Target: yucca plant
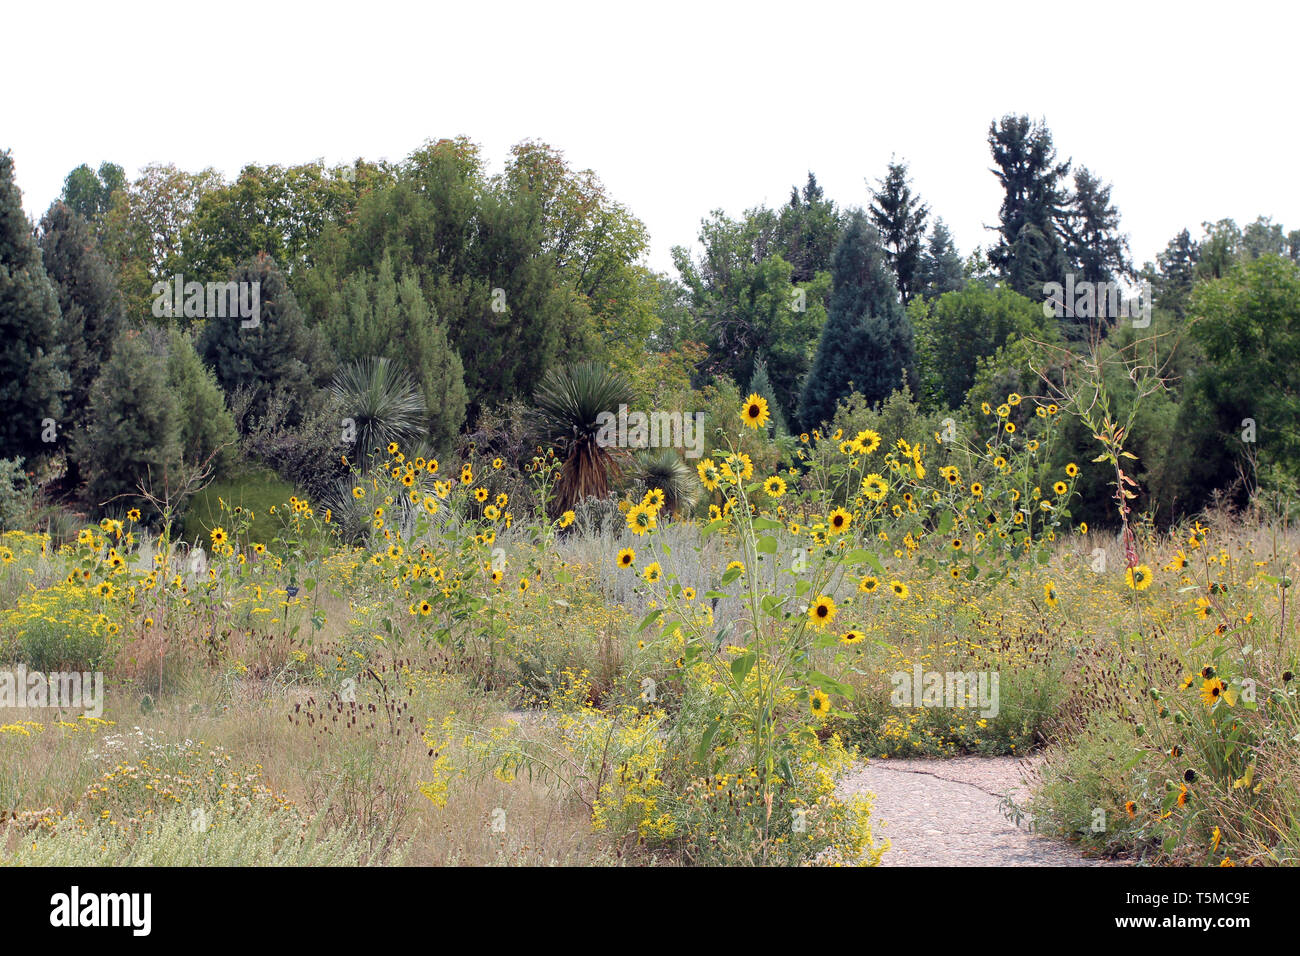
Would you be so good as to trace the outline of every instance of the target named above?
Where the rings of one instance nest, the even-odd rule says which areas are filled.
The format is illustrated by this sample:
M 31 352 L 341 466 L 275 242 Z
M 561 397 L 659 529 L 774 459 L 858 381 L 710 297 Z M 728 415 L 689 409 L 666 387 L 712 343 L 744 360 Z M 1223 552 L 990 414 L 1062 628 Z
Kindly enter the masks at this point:
M 419 390 L 407 374 L 384 357 L 361 359 L 347 365 L 337 372 L 331 385 L 331 391 L 340 398 L 345 414 L 352 419 L 355 427 L 355 456 L 362 470 L 368 470 L 370 456 L 393 442 L 408 449 L 422 437 L 426 411 L 425 403 Z
M 649 449 L 638 452 L 636 478 L 648 490 L 659 488 L 664 492 L 664 508 L 670 513 L 681 514 L 694 508 L 699 499 L 700 486 L 693 469 L 683 461 L 677 451 L 671 448 Z
M 538 424 L 546 439 L 557 446 L 557 452 L 563 463 L 551 507 L 553 514 L 563 513 L 589 496 L 604 497 L 609 491 L 611 478 L 620 473 L 618 449 L 601 445 L 598 438 L 602 425 L 601 413 L 618 414 L 619 406 L 632 403 L 633 389 L 622 375 L 599 363 L 585 362 L 566 368 L 553 369 L 545 375 L 535 395 Z

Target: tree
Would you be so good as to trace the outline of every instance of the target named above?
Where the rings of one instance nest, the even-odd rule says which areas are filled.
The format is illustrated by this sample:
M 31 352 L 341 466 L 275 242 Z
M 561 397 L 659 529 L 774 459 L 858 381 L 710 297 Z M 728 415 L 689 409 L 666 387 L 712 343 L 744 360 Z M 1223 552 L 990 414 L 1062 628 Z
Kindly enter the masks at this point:
M 945 223 L 940 217 L 935 222 L 930 234 L 925 253 L 922 258 L 918 274 L 920 294 L 928 298 L 939 296 L 962 288 L 965 283 L 963 263 Z
M 979 283 L 971 283 L 959 291 L 947 293 L 932 301 L 913 301 L 908 311 L 915 331 L 918 366 L 919 390 L 925 402 L 933 407 L 954 410 L 963 406 L 969 390 L 975 383 L 980 361 L 993 355 L 1013 340 L 1057 338 L 1040 304 L 1004 286 L 990 288 Z
M 989 252 L 990 262 L 1017 292 L 1032 298 L 1042 297 L 1044 283 L 1063 280 L 1070 267 L 1059 226 L 1066 218 L 1069 199 L 1061 183 L 1070 170 L 1070 162 L 1058 163 L 1050 131 L 1044 124 L 1031 122 L 1028 116 L 1007 116 L 989 125 L 988 140 L 996 167 L 993 171 L 1005 191 L 999 214 L 998 241 Z
M 237 443 L 238 433 L 224 394 L 213 372 L 204 365 L 195 348 L 190 334 L 171 327 L 167 332 L 167 385 L 176 401 L 179 426 L 177 434 L 178 454 L 183 462 L 190 465 L 202 465 L 209 462 L 218 470 L 228 464 L 232 456 L 224 449 Z
M 237 316 L 228 318 L 206 317 L 198 339 L 198 350 L 228 396 L 245 389 L 250 393 L 240 430 L 247 428 L 251 419 L 265 415 L 272 393 L 281 393 L 286 400 L 285 424 L 291 427 L 301 422 L 309 413 L 332 372 L 334 363 L 319 329 L 308 329 L 294 296 L 277 266 L 265 255 L 243 264 L 229 278 L 236 283 L 256 283 L 260 304 L 255 325 Z
M 833 419 L 838 401 L 853 391 L 861 392 L 870 404 L 880 402 L 898 388 L 911 384 L 914 377 L 912 326 L 897 299 L 895 284 L 887 268 L 876 231 L 863 212 L 852 215 L 835 253 L 832 270 L 833 284 L 830 311 L 800 398 L 799 419 L 806 430 Z
M 50 434 L 50 421 L 58 428 L 65 410 L 60 396 L 68 390 L 70 380 L 63 366 L 67 358 L 58 340 L 61 317 L 57 293 L 43 266 L 40 252 L 32 233 L 32 226 L 21 206 L 21 194 L 14 181 L 12 157 L 7 150 L 0 153 L 0 406 L 5 412 L 0 418 L 0 457 L 32 459 L 50 452 L 52 446 L 42 439 Z
M 1154 307 L 1168 311 L 1181 321 L 1185 316 L 1187 296 L 1196 280 L 1196 264 L 1199 257 L 1199 248 L 1186 228 L 1167 243 L 1165 249 L 1159 253 L 1155 264 L 1148 262 L 1141 272 L 1142 280 L 1151 284 Z
M 764 359 L 778 406 L 788 418 L 793 418 L 814 345 L 826 318 L 824 302 L 830 289 L 830 273 L 818 272 L 809 283 L 794 284 L 792 265 L 777 251 L 776 218 L 769 209 L 750 210 L 741 220 L 731 219 L 718 209 L 702 223 L 699 237 L 704 254 L 696 261 L 680 246 L 672 251 L 683 285 L 690 291 L 690 305 L 709 351 L 708 373 L 729 375 L 736 382 L 748 381 L 757 359 Z
M 1225 277 L 1196 286 L 1189 303 L 1191 337 L 1205 354 L 1185 400 L 1179 434 L 1190 436 L 1181 469 L 1186 481 L 1185 504 L 1194 507 L 1205 501 L 1209 491 L 1226 486 L 1257 450 L 1260 466 L 1293 484 L 1300 480 L 1300 321 L 1300 266 L 1281 256 L 1268 254 L 1238 264 Z
M 396 282 L 389 257 L 384 257 L 375 275 L 362 271 L 348 278 L 321 328 L 341 362 L 354 362 L 383 356 L 415 381 L 423 398 L 426 420 L 421 432 L 437 449 L 449 448 L 464 421 L 467 402 L 463 365 L 459 353 L 449 345 L 446 327 L 430 309 L 414 274 L 409 273 Z
M 871 220 L 879 231 L 889 265 L 894 273 L 900 297 L 905 306 L 922 284 L 920 275 L 925 247 L 925 223 L 930 210 L 912 192 L 906 163 L 890 161 L 886 177 L 879 181 L 879 188 L 872 191 L 873 200 L 869 208 Z
M 102 509 L 119 497 L 135 495 L 141 485 L 162 489 L 177 479 L 180 460 L 180 414 L 174 392 L 169 389 L 165 353 L 165 333 L 156 329 L 142 330 L 123 328 L 114 342 L 109 360 L 91 387 L 88 427 L 74 437 L 74 453 L 87 477 L 87 495 L 90 505 Z
M 77 429 L 85 426 L 90 387 L 106 361 L 123 320 L 122 305 L 111 270 L 100 252 L 86 220 L 63 202 L 56 201 L 41 220 L 38 239 L 45 268 L 54 285 L 60 309 L 57 339 L 65 348 L 69 387 L 64 402 L 68 428 Z M 75 473 L 70 483 L 76 484 Z
M 1067 212 L 1064 229 L 1067 257 L 1076 271 L 1076 278 L 1096 283 L 1111 283 L 1132 272 L 1126 237 L 1118 232 L 1120 217 L 1111 200 L 1111 186 L 1104 183 L 1086 168 L 1079 168 L 1074 175 L 1074 193 Z
M 812 282 L 819 272 L 828 271 L 833 253 L 843 227 L 843 219 L 834 202 L 827 199 L 814 174 L 810 170 L 802 193 L 792 186 L 789 203 L 780 210 L 776 226 L 775 243 L 781 255 L 792 267 L 791 281 L 797 284 Z
M 108 211 L 111 205 L 114 193 L 125 188 L 127 183 L 123 167 L 110 162 L 102 162 L 96 172 L 85 163 L 73 170 L 66 178 L 60 200 L 89 224 L 96 225 Z

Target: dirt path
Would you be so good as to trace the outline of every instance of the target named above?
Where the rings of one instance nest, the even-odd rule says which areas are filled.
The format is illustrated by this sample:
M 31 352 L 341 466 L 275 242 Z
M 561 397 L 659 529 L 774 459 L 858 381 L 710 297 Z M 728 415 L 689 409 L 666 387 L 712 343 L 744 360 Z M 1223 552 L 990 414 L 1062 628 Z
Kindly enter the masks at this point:
M 876 838 L 888 838 L 893 846 L 883 855 L 882 866 L 1098 866 L 1106 863 L 1084 858 L 1074 846 L 1032 834 L 1023 823 L 1019 828 L 1002 813 L 999 803 L 1002 795 L 1025 797 L 1025 773 L 1032 769 L 1030 762 L 1011 757 L 965 757 L 948 759 L 876 759 L 845 777 L 839 787 L 843 794 L 866 792 L 877 794 L 872 816 L 877 825 Z

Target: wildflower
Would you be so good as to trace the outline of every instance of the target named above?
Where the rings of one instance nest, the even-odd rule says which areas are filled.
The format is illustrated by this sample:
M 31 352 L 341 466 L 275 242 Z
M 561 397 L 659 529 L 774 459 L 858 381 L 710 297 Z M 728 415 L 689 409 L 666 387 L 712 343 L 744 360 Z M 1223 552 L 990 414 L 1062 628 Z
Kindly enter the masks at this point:
M 652 530 L 656 527 L 657 519 L 655 510 L 644 505 L 636 505 L 629 509 L 626 520 L 628 528 L 637 536 L 644 535 L 647 531 Z
M 633 549 L 629 548 L 625 548 L 618 553 L 617 560 L 618 567 L 627 568 L 632 566 L 635 560 L 635 553 Z
M 1050 607 L 1056 607 L 1058 602 L 1057 594 L 1054 583 L 1049 580 L 1043 584 L 1044 599 Z
M 832 531 L 837 532 L 842 532 L 848 529 L 852 520 L 852 516 L 849 512 L 842 508 L 836 508 L 830 514 L 828 518 L 828 522 Z
M 905 600 L 909 595 L 909 590 L 907 586 L 900 581 L 895 580 L 890 583 L 891 590 L 897 598 Z
M 571 509 L 565 511 L 560 518 L 558 524 L 559 528 L 566 528 L 574 523 L 576 516 L 574 511 Z M 495 521 L 497 509 L 494 505 L 489 505 L 485 510 L 485 514 L 489 510 L 495 513 L 491 516 Z
M 786 491 L 786 485 L 783 479 L 778 476 L 774 476 L 767 479 L 764 483 L 764 490 L 768 496 L 774 499 L 778 499 L 784 495 Z
M 813 714 L 820 717 L 824 717 L 829 713 L 830 707 L 830 699 L 824 692 L 818 689 L 814 689 L 810 696 L 810 708 Z
M 877 502 L 884 500 L 888 492 L 889 485 L 882 476 L 873 472 L 861 480 L 861 494 L 870 501 Z
M 875 576 L 864 576 L 859 583 L 859 590 L 864 593 L 873 593 L 878 587 L 880 582 Z
M 1137 591 L 1144 591 L 1150 586 L 1153 574 L 1150 567 L 1144 563 L 1130 568 L 1126 572 L 1126 582 L 1131 589 Z
M 649 563 L 642 571 L 642 576 L 647 583 L 656 583 L 660 578 L 663 571 L 658 561 Z
M 813 625 L 817 627 L 824 627 L 835 617 L 837 610 L 835 603 L 829 596 L 821 595 L 816 598 L 808 610 L 809 617 Z
M 742 419 L 747 426 L 755 430 L 769 422 L 770 416 L 767 400 L 755 392 L 747 398 L 742 406 L 741 413 Z

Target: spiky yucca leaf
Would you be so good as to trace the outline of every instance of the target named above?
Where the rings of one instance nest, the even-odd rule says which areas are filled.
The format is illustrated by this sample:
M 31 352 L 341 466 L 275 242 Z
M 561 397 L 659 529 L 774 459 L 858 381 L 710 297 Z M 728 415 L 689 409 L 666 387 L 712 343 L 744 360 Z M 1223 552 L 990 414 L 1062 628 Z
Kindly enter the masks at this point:
M 387 445 L 393 441 L 407 450 L 422 437 L 426 409 L 422 394 L 407 374 L 384 357 L 360 360 L 345 366 L 337 372 L 331 385 L 332 392 L 340 397 L 345 413 L 355 424 L 354 455 L 363 469 L 368 469 L 370 457 L 377 452 L 382 456 Z
M 658 488 L 664 492 L 664 507 L 669 513 L 678 514 L 691 510 L 698 501 L 700 486 L 691 467 L 684 462 L 676 450 L 671 448 L 643 450 L 637 454 L 637 480 L 644 484 L 647 490 Z
M 630 404 L 634 395 L 632 387 L 622 375 L 599 363 L 585 362 L 567 368 L 553 369 L 545 375 L 535 395 L 537 420 L 546 438 L 558 446 L 563 463 L 557 484 L 553 510 L 558 513 L 571 508 L 588 496 L 604 497 L 608 493 L 611 475 L 618 472 L 616 449 L 601 446 L 598 440 L 602 411 L 617 415 L 620 405 Z

